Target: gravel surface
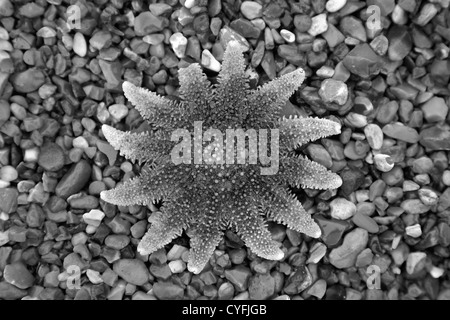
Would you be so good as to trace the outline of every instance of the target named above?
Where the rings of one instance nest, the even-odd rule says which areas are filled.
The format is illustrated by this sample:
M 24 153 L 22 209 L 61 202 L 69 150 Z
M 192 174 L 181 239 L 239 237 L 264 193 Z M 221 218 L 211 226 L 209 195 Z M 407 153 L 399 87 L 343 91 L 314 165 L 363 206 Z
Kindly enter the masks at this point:
M 0 300 L 126 299 L 139 300 L 172 299 L 312 299 L 371 300 L 450 299 L 449 263 L 450 251 L 450 121 L 449 109 L 450 97 L 450 0 L 373 0 L 361 1 L 331 0 L 271 1 L 209 0 L 0 0 Z M 332 115 L 343 124 L 342 134 L 307 145 L 303 153 L 340 175 L 344 183 L 337 191 L 298 190 L 298 197 L 323 230 L 321 239 L 312 239 L 272 222 L 269 226 L 274 239 L 282 243 L 286 254 L 282 261 L 266 261 L 252 254 L 235 234 L 228 231 L 207 266 L 198 276 L 188 272 L 186 266 L 189 244 L 185 235 L 149 256 L 140 256 L 135 249 L 148 227 L 148 217 L 161 205 L 118 207 L 101 201 L 98 194 L 139 173 L 140 165 L 125 160 L 106 141 L 100 129 L 103 123 L 122 130 L 143 130 L 141 116 L 124 97 L 121 86 L 124 80 L 174 98 L 178 95 L 178 70 L 194 62 L 200 63 L 214 82 L 220 68 L 225 46 L 232 39 L 244 45 L 253 87 L 301 67 L 308 78 L 285 106 L 282 114 L 323 117 Z

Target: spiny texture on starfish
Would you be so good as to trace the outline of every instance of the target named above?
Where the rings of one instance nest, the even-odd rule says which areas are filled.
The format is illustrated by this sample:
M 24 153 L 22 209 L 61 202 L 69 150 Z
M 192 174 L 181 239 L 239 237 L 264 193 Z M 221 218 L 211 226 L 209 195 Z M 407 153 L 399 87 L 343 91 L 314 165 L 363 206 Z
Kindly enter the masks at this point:
M 149 254 L 166 245 L 186 230 L 191 246 L 187 269 L 195 274 L 201 272 L 223 236 L 224 229 L 231 228 L 237 232 L 251 250 L 260 257 L 279 261 L 284 255 L 279 243 L 272 239 L 266 225 L 267 220 L 276 221 L 314 238 L 320 237 L 321 230 L 287 186 L 323 189 L 336 189 L 342 184 L 341 178 L 321 165 L 292 152 L 300 146 L 311 141 L 340 133 L 340 124 L 329 120 L 313 118 L 279 118 L 279 112 L 288 99 L 303 82 L 305 75 L 302 69 L 284 75 L 254 90 L 250 90 L 245 72 L 245 61 L 240 46 L 233 42 L 227 46 L 216 86 L 210 83 L 198 63 L 179 70 L 180 100 L 169 100 L 145 89 L 136 87 L 127 81 L 122 85 L 126 97 L 152 126 L 153 131 L 141 133 L 122 132 L 106 125 L 102 127 L 103 134 L 113 147 L 127 158 L 145 163 L 139 177 L 124 182 L 115 188 L 101 193 L 102 199 L 113 204 L 127 206 L 138 204 L 145 205 L 163 199 L 163 204 L 159 212 L 152 214 L 150 228 L 139 244 L 138 251 L 142 254 Z M 169 155 L 178 141 L 171 141 L 171 136 L 175 129 L 186 129 L 193 133 L 194 121 L 202 121 L 204 130 L 212 128 L 224 131 L 229 128 L 246 130 L 279 129 L 279 169 L 275 175 L 261 175 L 261 163 L 255 164 L 248 161 L 243 164 L 174 164 Z

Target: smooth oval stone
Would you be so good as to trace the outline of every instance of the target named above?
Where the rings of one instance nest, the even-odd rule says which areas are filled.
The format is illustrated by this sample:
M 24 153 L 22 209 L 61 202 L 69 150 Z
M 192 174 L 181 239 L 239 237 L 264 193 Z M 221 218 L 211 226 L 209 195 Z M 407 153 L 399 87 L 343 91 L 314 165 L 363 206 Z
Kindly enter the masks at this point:
M 392 138 L 410 143 L 417 143 L 419 140 L 419 135 L 415 129 L 409 127 L 402 124 L 403 123 L 396 122 L 398 123 L 389 124 L 385 125 L 382 129 L 383 133 L 388 136 Z
M 86 184 L 89 181 L 91 173 L 91 167 L 86 160 L 81 160 L 81 161 L 73 165 L 67 173 L 63 177 L 59 182 L 55 189 L 56 195 L 64 199 L 66 199 L 71 195 L 79 192 Z
M 377 223 L 372 218 L 365 214 L 360 212 L 358 212 L 353 216 L 352 220 L 355 225 L 364 229 L 371 233 L 378 233 L 379 229 L 379 227 Z
M 13 75 L 10 79 L 13 86 L 16 91 L 20 93 L 29 93 L 37 90 L 41 86 L 45 83 L 45 77 L 44 73 L 40 70 L 35 68 L 31 68 L 21 72 Z
M 12 264 L 6 265 L 3 276 L 5 280 L 20 289 L 26 289 L 32 286 L 34 282 L 35 278 L 23 263 L 16 262 Z
M 146 266 L 143 261 L 135 259 L 122 259 L 115 262 L 113 266 L 113 270 L 122 278 L 129 283 L 140 286 L 148 282 L 149 278 L 149 272 Z

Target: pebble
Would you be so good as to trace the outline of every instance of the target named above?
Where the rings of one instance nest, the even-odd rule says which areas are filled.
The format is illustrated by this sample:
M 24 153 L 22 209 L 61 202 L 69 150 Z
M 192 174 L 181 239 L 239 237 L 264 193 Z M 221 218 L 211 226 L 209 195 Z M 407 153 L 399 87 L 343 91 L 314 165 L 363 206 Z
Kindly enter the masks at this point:
M 0 212 L 5 212 L 3 213 L 9 214 L 16 211 L 17 210 L 18 200 L 18 192 L 16 188 L 0 188 Z
M 411 143 L 417 143 L 419 140 L 419 135 L 415 129 L 409 127 L 404 125 L 403 123 L 397 122 L 396 123 L 390 124 L 385 125 L 382 129 L 383 133 L 388 136 L 395 139 L 406 142 Z
M 310 29 L 312 24 L 312 20 L 310 16 L 308 15 L 303 14 L 299 14 L 294 16 L 294 21 L 293 19 L 294 27 L 300 32 L 306 32 Z
M 0 168 L 0 180 L 8 182 L 11 182 L 17 179 L 18 177 L 18 173 L 16 169 L 13 166 L 7 165 Z
M 0 126 L 2 126 L 9 118 L 11 114 L 11 109 L 12 109 L 9 103 L 5 100 L 0 100 Z
M 150 12 L 146 11 L 139 14 L 134 20 L 134 29 L 136 36 L 141 36 L 139 37 L 145 36 L 149 34 L 160 32 L 164 29 L 165 25 L 162 18 L 156 16 Z
M 27 289 L 31 287 L 34 283 L 35 278 L 23 263 L 19 262 L 14 262 L 16 263 L 6 265 L 3 274 L 4 279 L 9 283 L 15 286 L 20 289 Z
M 409 236 L 415 238 L 417 238 L 421 236 L 422 234 L 422 230 L 420 224 L 414 224 L 416 225 L 409 226 L 405 228 L 405 233 Z
M 406 213 L 411 214 L 422 214 L 428 212 L 430 209 L 430 207 L 426 205 L 419 199 L 406 199 L 405 201 L 404 199 L 400 205 L 400 207 L 404 209 Z
M 175 284 L 168 282 L 158 282 L 153 284 L 153 293 L 158 299 L 163 300 L 182 300 L 184 295 L 184 289 L 179 286 Z
M 328 0 L 326 3 L 325 7 L 327 11 L 331 13 L 336 12 L 340 10 L 346 5 L 347 1 L 348 0 Z
M 422 252 L 410 252 L 408 256 L 406 262 L 406 270 L 408 274 L 412 274 L 417 272 L 424 268 L 425 263 L 425 260 L 427 256 L 426 253 Z
M 87 53 L 87 44 L 85 39 L 82 33 L 80 32 L 76 32 L 73 39 L 73 51 L 79 56 L 84 58 Z
M 395 25 L 390 28 L 387 36 L 388 42 L 389 40 L 388 55 L 389 59 L 393 61 L 400 61 L 404 59 L 410 52 L 412 48 L 412 38 L 409 29 L 405 26 Z
M 324 102 L 328 102 L 330 103 L 335 102 L 340 105 L 344 105 L 347 101 L 348 97 L 348 90 L 347 86 L 343 81 L 331 79 L 327 79 L 322 82 L 320 88 L 318 92 L 319 96 L 321 97 Z
M 320 216 L 315 219 L 322 231 L 322 235 L 321 238 L 325 244 L 329 247 L 333 247 L 337 245 L 340 241 L 344 232 L 345 232 L 348 226 L 346 222 L 335 219 L 326 219 Z
M 420 144 L 425 147 L 431 150 L 450 150 L 450 130 L 446 128 L 439 126 L 431 126 L 431 127 L 421 130 L 420 135 Z
M 169 261 L 168 266 L 170 269 L 171 273 L 176 274 L 183 272 L 186 268 L 186 263 L 183 261 L 179 259 L 177 260 Z
M 331 217 L 332 217 L 339 220 L 345 220 L 350 218 L 354 215 L 356 211 L 356 207 L 354 203 L 345 199 L 346 198 L 334 198 L 330 203 L 330 211 Z
M 369 216 L 361 212 L 358 212 L 353 216 L 352 220 L 355 225 L 366 230 L 370 233 L 378 233 L 379 231 L 379 227 L 375 220 L 373 219 Z
M 122 250 L 123 249 L 130 243 L 130 239 L 128 236 L 124 235 L 110 235 L 105 238 L 105 245 L 106 245 L 111 248 L 118 250 Z
M 350 36 L 352 39 L 360 40 L 359 41 L 355 41 L 355 44 L 362 42 L 364 43 L 367 42 L 367 38 L 366 31 L 363 24 L 362 24 L 361 20 L 358 19 L 352 16 L 348 16 L 343 18 L 342 18 L 340 22 L 340 28 L 339 28 L 342 33 L 347 36 L 346 43 L 348 40 Z
M 0 0 L 0 15 L 4 17 L 8 17 L 14 14 L 14 7 L 12 4 L 9 0 Z
M 319 299 L 322 299 L 324 296 L 326 292 L 327 287 L 327 283 L 326 280 L 322 279 L 318 279 L 306 292 L 307 294 L 315 297 Z
M 332 265 L 339 269 L 347 268 L 354 266 L 357 257 L 360 252 L 366 247 L 368 240 L 368 234 L 367 230 L 360 228 L 356 228 L 345 236 L 342 245 L 332 250 L 329 255 L 329 260 Z
M 91 226 L 98 227 L 102 221 L 105 216 L 105 214 L 101 211 L 97 209 L 93 209 L 88 212 L 84 214 L 83 215 L 83 219 L 85 223 Z
M 233 284 L 239 292 L 241 292 L 247 290 L 249 280 L 252 274 L 250 269 L 242 265 L 238 265 L 230 269 L 226 269 L 225 272 L 225 278 Z
M 219 72 L 221 68 L 221 65 L 211 53 L 209 50 L 205 49 L 202 52 L 201 63 L 204 67 L 210 70 L 215 72 Z
M 312 276 L 308 268 L 304 265 L 300 265 L 297 269 L 295 273 L 290 276 L 287 280 L 283 291 L 287 294 L 292 295 L 298 294 L 302 292 L 312 284 Z
M 240 10 L 243 16 L 248 19 L 251 20 L 262 17 L 263 10 L 262 5 L 254 1 L 243 1 L 241 5 Z
M 174 52 L 177 57 L 181 59 L 185 57 L 185 54 L 188 42 L 187 38 L 181 33 L 180 32 L 176 32 L 170 36 L 169 41 Z
M 113 263 L 113 271 L 119 275 L 123 279 L 129 283 L 139 286 L 141 286 L 148 282 L 150 274 L 146 266 L 143 261 L 135 259 L 121 259 Z
M 383 144 L 383 139 L 384 137 L 382 129 L 376 124 L 371 123 L 364 127 L 364 133 L 368 142 L 370 146 L 373 150 L 380 150 Z
M 307 261 L 306 260 L 306 264 L 312 263 L 316 264 L 325 256 L 327 249 L 327 248 L 323 243 L 319 242 L 315 243 L 310 249 L 310 255 Z
M 446 118 L 448 113 L 448 107 L 443 98 L 437 97 L 433 97 L 422 105 L 421 108 L 424 117 L 427 122 L 431 123 L 445 121 Z
M 29 93 L 37 90 L 41 86 L 45 83 L 45 76 L 43 72 L 39 69 L 35 68 L 31 68 L 21 72 L 17 73 L 11 76 L 10 80 L 15 90 L 19 93 Z
M 81 160 L 80 162 L 73 164 L 69 170 L 62 178 L 57 185 L 55 189 L 55 194 L 64 199 L 67 199 L 69 196 L 79 192 L 86 185 L 90 178 L 91 174 L 91 167 L 86 160 Z
M 114 104 L 110 106 L 109 105 L 108 110 L 109 112 L 114 119 L 115 120 L 118 122 L 119 122 L 123 119 L 128 115 L 129 109 L 123 104 Z
M 365 267 L 371 264 L 374 256 L 371 249 L 370 248 L 366 248 L 359 254 L 358 255 L 355 264 L 355 266 L 359 268 L 361 267 Z
M 374 161 L 376 168 L 382 172 L 388 172 L 392 170 L 395 164 L 394 163 L 394 162 L 390 156 L 385 154 L 376 154 L 374 157 Z
M 91 283 L 94 284 L 98 284 L 103 283 L 103 279 L 101 277 L 99 272 L 95 270 L 89 269 L 86 271 L 86 275 Z
M 311 18 L 311 25 L 309 29 L 308 28 L 308 33 L 312 36 L 316 36 L 323 33 L 327 31 L 328 27 L 327 16 L 324 12 Z
M 344 65 L 350 72 L 363 78 L 369 78 L 370 76 L 378 74 L 381 68 L 381 63 L 380 58 L 367 43 L 357 45 L 347 54 L 343 60 Z
M 249 296 L 251 300 L 265 300 L 271 297 L 275 292 L 275 279 L 269 274 L 257 274 L 251 278 L 250 277 L 248 290 L 249 292 Z
M 13 285 L 5 281 L 1 281 L 3 282 L 0 282 L 0 299 L 9 300 L 17 300 L 22 298 L 26 296 L 28 291 L 20 289 Z M 1 8 L 2 4 L 0 0 L 0 14 L 1 12 Z
M 288 43 L 294 43 L 296 39 L 295 34 L 288 30 L 284 29 L 283 28 L 280 32 L 281 37 Z

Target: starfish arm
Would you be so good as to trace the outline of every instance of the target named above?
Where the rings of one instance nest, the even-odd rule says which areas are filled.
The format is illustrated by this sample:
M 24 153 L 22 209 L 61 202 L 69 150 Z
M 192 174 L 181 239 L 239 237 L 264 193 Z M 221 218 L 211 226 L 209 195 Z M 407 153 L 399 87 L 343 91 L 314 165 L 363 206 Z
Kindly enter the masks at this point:
M 303 69 L 299 68 L 299 69 L 284 75 L 265 84 L 250 95 L 249 100 L 249 112 L 246 119 L 247 127 L 255 127 L 266 126 L 266 123 L 272 123 L 275 119 L 279 117 L 279 113 L 282 107 L 293 93 L 298 89 L 305 79 L 305 73 Z
M 194 63 L 185 68 L 181 68 L 178 72 L 178 77 L 180 84 L 179 92 L 182 99 L 186 102 L 194 104 L 196 108 L 192 110 L 194 114 L 198 114 L 199 115 L 198 119 L 205 119 L 209 113 L 209 105 L 212 99 L 213 93 L 211 84 L 198 63 Z
M 213 106 L 211 109 L 211 117 L 218 123 L 224 123 L 225 127 L 237 125 L 242 125 L 243 110 L 246 108 L 246 101 L 249 88 L 248 81 L 248 77 L 245 73 L 245 61 L 243 55 L 243 48 L 237 41 L 231 41 L 228 45 L 225 51 L 221 70 L 218 76 L 218 83 L 215 90 L 215 97 Z
M 151 198 L 147 185 L 143 181 L 142 177 L 137 177 L 126 181 L 120 184 L 114 188 L 110 190 L 102 191 L 100 194 L 101 199 L 112 204 L 116 205 L 125 206 L 129 206 L 139 204 L 145 205 L 151 202 L 150 200 Z
M 276 222 L 284 224 L 291 229 L 305 234 L 316 239 L 321 236 L 321 231 L 318 225 L 304 209 L 300 202 L 297 200 L 296 196 L 291 193 L 286 188 L 279 186 L 271 187 L 272 190 L 268 192 L 269 196 L 266 194 L 261 198 L 261 202 L 263 211 L 266 212 L 269 218 Z
M 107 140 L 115 150 L 119 150 L 121 155 L 132 161 L 136 160 L 140 163 L 161 158 L 167 155 L 173 147 L 173 143 L 170 141 L 158 139 L 157 135 L 146 132 L 134 133 L 121 131 L 107 125 L 102 125 L 102 132 Z
M 189 253 L 188 264 L 187 266 L 189 271 L 195 274 L 200 273 L 208 262 L 215 249 L 223 237 L 223 232 L 215 219 L 211 218 L 209 221 L 205 221 L 202 223 L 198 223 L 193 226 L 189 233 L 190 237 L 190 244 L 191 248 Z
M 176 208 L 171 207 L 174 211 L 163 209 L 163 212 L 154 213 L 151 217 L 151 226 L 138 245 L 137 251 L 142 255 L 150 254 L 168 244 L 175 238 L 181 235 L 183 231 L 187 226 L 188 220 L 186 215 L 179 214 Z
M 292 150 L 308 142 L 329 136 L 339 134 L 341 131 L 341 125 L 337 122 L 325 119 L 313 118 L 296 118 L 284 118 L 279 120 L 280 140 L 280 151 L 284 151 L 284 152 Z
M 282 181 L 287 183 L 292 186 L 297 187 L 316 189 L 338 189 L 342 184 L 342 178 L 337 174 L 328 170 L 322 165 L 316 162 L 310 160 L 300 155 L 298 156 L 283 158 L 281 161 L 281 168 L 279 172 L 279 175 Z
M 144 88 L 137 87 L 126 80 L 122 85 L 125 96 L 136 108 L 144 119 L 152 123 L 157 127 L 164 129 L 169 129 L 184 127 L 186 118 L 182 108 L 177 102 L 167 99 L 159 95 Z

